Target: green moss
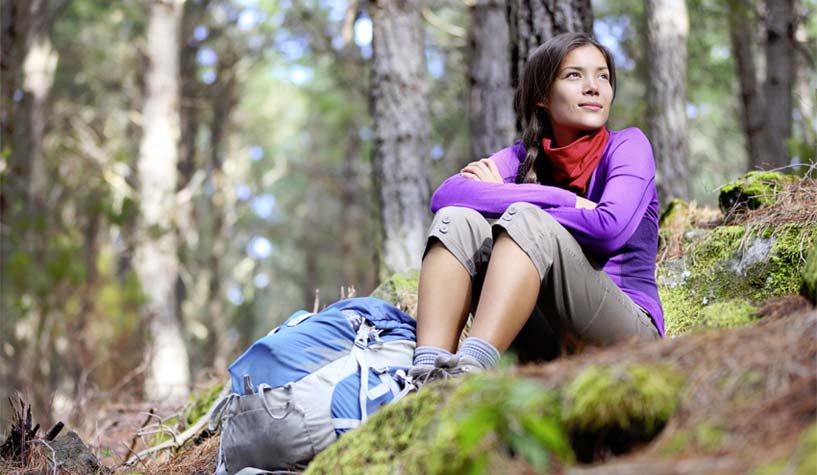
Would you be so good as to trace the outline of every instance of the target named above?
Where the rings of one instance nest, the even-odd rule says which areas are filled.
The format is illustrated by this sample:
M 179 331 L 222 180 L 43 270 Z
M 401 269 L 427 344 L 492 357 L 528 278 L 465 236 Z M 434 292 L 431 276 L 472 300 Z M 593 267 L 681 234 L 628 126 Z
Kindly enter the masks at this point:
M 372 416 L 360 429 L 346 433 L 336 442 L 317 456 L 307 468 L 304 474 L 358 474 L 362 473 L 377 474 L 389 474 L 398 472 L 407 458 L 406 452 L 416 445 L 422 445 L 428 438 L 446 387 L 430 385 L 419 392 L 408 396 L 399 402 L 386 406 Z
M 798 442 L 793 451 L 790 455 L 778 458 L 756 467 L 751 471 L 751 475 L 771 475 L 785 473 L 790 473 L 796 475 L 812 475 L 817 473 L 817 423 L 804 430 L 800 436 Z
M 701 308 L 699 319 L 695 324 L 707 328 L 732 328 L 746 325 L 755 321 L 757 317 L 757 313 L 758 309 L 744 300 L 736 299 L 723 302 L 716 302 L 712 304 Z
M 674 412 L 679 402 L 679 395 L 683 385 L 683 380 L 677 372 L 668 366 L 652 366 L 633 365 L 622 367 L 607 367 L 589 366 L 576 378 L 566 386 L 563 404 L 563 414 L 566 425 L 572 430 L 591 432 L 620 428 L 626 431 L 633 425 L 642 426 L 649 432 L 660 428 Z
M 688 450 L 702 451 L 706 453 L 716 453 L 721 449 L 722 443 L 726 435 L 725 430 L 720 426 L 707 421 L 699 424 L 690 430 L 681 431 L 675 434 L 661 446 L 660 452 L 665 455 L 672 455 L 682 453 Z
M 808 255 L 805 265 L 801 268 L 801 277 L 802 281 L 801 286 L 800 293 L 814 304 L 817 304 L 817 245 L 812 244 L 811 250 Z
M 764 299 L 796 293 L 800 288 L 802 279 L 799 271 L 803 267 L 802 250 L 811 248 L 817 240 L 817 223 L 787 223 L 774 227 L 756 225 L 748 226 L 724 226 L 715 229 L 699 241 L 689 244 L 683 266 L 687 277 L 682 280 L 670 278 L 671 269 L 659 269 L 659 294 L 664 307 L 666 332 L 670 335 L 706 328 L 719 328 L 739 326 L 754 321 L 755 310 Z
M 195 424 L 200 418 L 204 416 L 214 403 L 216 403 L 219 395 L 224 387 L 224 383 L 218 383 L 209 387 L 201 389 L 190 395 L 188 404 L 183 412 L 182 419 L 189 425 Z
M 411 315 L 415 316 L 418 286 L 419 280 L 419 270 L 413 270 L 403 273 L 398 273 L 393 275 L 387 280 L 380 284 L 371 294 L 372 297 L 376 297 L 391 303 Z
M 727 214 L 735 210 L 743 208 L 753 209 L 774 204 L 777 199 L 775 195 L 782 184 L 797 179 L 797 177 L 778 172 L 758 171 L 752 171 L 740 178 L 735 182 L 722 186 L 719 195 L 719 204 L 721 211 Z
M 483 473 L 491 462 L 490 457 L 514 452 L 537 470 L 546 471 L 557 465 L 573 462 L 573 455 L 566 432 L 561 420 L 559 397 L 557 393 L 544 390 L 538 382 L 517 378 L 501 373 L 492 373 L 469 378 L 457 388 L 440 415 L 440 425 L 427 456 L 416 468 L 418 473 L 440 474 L 445 473 Z
M 689 204 L 686 202 L 678 198 L 673 198 L 660 214 L 659 223 L 659 227 L 664 227 L 678 221 L 686 221 L 686 215 L 689 209 Z

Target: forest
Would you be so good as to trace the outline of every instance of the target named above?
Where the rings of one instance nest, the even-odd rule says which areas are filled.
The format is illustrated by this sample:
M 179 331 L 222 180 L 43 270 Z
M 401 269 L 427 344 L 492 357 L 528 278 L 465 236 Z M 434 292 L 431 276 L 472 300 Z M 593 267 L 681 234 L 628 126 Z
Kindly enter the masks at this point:
M 199 390 L 225 378 L 226 368 L 247 346 L 299 309 L 318 309 L 348 295 L 368 295 L 393 274 L 418 269 L 430 220 L 429 197 L 438 184 L 468 163 L 515 143 L 521 130 L 514 111 L 514 92 L 528 54 L 546 39 L 565 31 L 587 31 L 612 51 L 619 77 L 608 128 L 641 127 L 654 146 L 660 206 L 681 202 L 693 209 L 717 208 L 722 187 L 753 170 L 775 170 L 795 180 L 814 179 L 817 156 L 817 0 L 315 0 L 1 0 L 0 9 L 0 365 L 0 441 L 6 436 L 15 406 L 6 400 L 21 396 L 44 429 L 61 420 L 115 465 L 128 454 L 99 442 L 116 431 L 103 427 L 106 415 L 124 407 L 138 414 L 173 411 Z

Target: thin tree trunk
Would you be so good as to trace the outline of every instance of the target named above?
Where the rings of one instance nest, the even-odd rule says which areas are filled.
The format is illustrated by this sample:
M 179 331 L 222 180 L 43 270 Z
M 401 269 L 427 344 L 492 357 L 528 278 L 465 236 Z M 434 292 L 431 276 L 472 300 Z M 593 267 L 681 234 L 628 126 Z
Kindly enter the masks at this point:
M 653 147 L 657 170 L 659 202 L 665 204 L 672 198 L 689 199 L 689 186 L 687 156 L 688 146 L 686 104 L 686 85 L 688 18 L 684 0 L 646 0 L 645 5 L 647 41 L 648 87 L 648 113 L 649 134 Z
M 381 277 L 419 267 L 422 252 L 425 245 L 425 232 L 429 221 L 428 202 L 430 194 L 428 176 L 430 141 L 430 114 L 426 96 L 424 42 L 423 26 L 421 16 L 421 2 L 417 0 L 375 0 L 369 5 L 373 24 L 373 46 L 374 50 L 372 84 L 374 127 L 374 183 L 380 202 L 383 237 L 380 264 Z
M 792 92 L 795 68 L 794 56 L 796 49 L 794 34 L 795 30 L 795 0 L 767 0 L 764 24 L 766 33 L 766 80 L 764 86 L 764 92 L 766 108 L 766 140 L 769 152 L 765 162 L 759 165 L 764 168 L 775 168 L 788 165 L 790 160 L 786 142 L 791 135 L 792 125 Z
M 798 45 L 796 59 L 796 70 L 794 91 L 795 107 L 800 112 L 800 127 L 803 141 L 805 145 L 804 149 L 805 153 L 801 154 L 800 163 L 817 163 L 817 105 L 815 101 L 817 97 L 817 91 L 810 83 L 809 65 L 814 66 L 817 61 L 817 54 L 814 53 L 814 49 L 809 50 L 808 38 L 802 20 L 798 25 Z M 806 16 L 802 15 L 801 20 Z M 816 42 L 812 41 L 812 45 Z
M 147 398 L 154 400 L 177 400 L 188 395 L 190 381 L 188 356 L 182 333 L 182 326 L 177 314 L 175 293 L 178 270 L 177 241 L 172 219 L 175 211 L 180 124 L 179 111 L 179 50 L 180 24 L 183 2 L 155 2 L 151 4 L 147 33 L 147 55 L 149 60 L 143 118 L 143 136 L 140 148 L 138 171 L 140 182 L 140 225 L 134 263 L 146 300 L 143 310 L 149 324 L 151 341 L 145 389 Z
M 469 33 L 470 53 L 470 106 L 469 111 L 471 154 L 469 158 L 473 160 L 482 158 L 509 145 L 513 139 L 515 132 L 515 116 L 513 108 L 513 98 L 514 92 L 511 86 L 510 69 L 511 64 L 509 43 L 510 37 L 507 14 L 506 0 L 477 0 L 471 8 L 471 27 Z
M 757 75 L 754 54 L 755 37 L 753 27 L 757 21 L 753 13 L 754 8 L 751 0 L 728 0 L 728 16 L 731 44 L 740 91 L 741 103 L 741 122 L 745 136 L 749 170 L 765 161 L 766 152 L 764 132 L 764 126 L 765 122 L 763 97 Z
M 341 268 L 341 286 L 354 286 L 360 290 L 363 282 L 363 271 L 365 267 L 357 264 L 365 261 L 360 257 L 365 250 L 360 245 L 362 241 L 365 218 L 361 208 L 363 204 L 360 199 L 360 191 L 365 188 L 361 186 L 358 165 L 360 158 L 361 141 L 357 133 L 350 133 L 345 152 L 343 167 L 343 180 L 341 194 L 342 209 L 344 214 L 343 227 L 341 234 L 341 242 L 343 261 Z
M 23 65 L 24 75 L 23 87 L 26 94 L 26 103 L 28 107 L 28 145 L 27 150 L 29 165 L 28 169 L 27 206 L 30 214 L 37 214 L 42 208 L 47 183 L 45 164 L 43 154 L 43 142 L 47 119 L 47 101 L 53 84 L 58 56 L 51 43 L 48 32 L 47 19 L 47 0 L 32 0 L 29 6 L 30 10 L 29 19 L 30 23 L 27 33 L 27 50 Z
M 225 227 L 225 217 L 228 189 L 223 165 L 226 134 L 229 117 L 236 103 L 235 97 L 236 81 L 234 68 L 236 63 L 231 59 L 220 58 L 219 83 L 213 95 L 213 113 L 211 127 L 211 149 L 210 164 L 213 193 L 210 199 L 210 209 L 212 226 L 211 231 L 212 246 L 209 250 L 208 266 L 210 271 L 208 290 L 207 313 L 210 321 L 213 356 L 213 368 L 220 373 L 226 371 L 228 354 L 227 341 L 228 320 L 225 314 L 224 295 L 222 284 L 224 278 L 222 264 L 227 251 L 229 242 Z
M 511 88 L 515 89 L 528 58 L 534 49 L 552 37 L 561 33 L 570 32 L 584 32 L 592 34 L 593 14 L 590 0 L 509 0 L 509 12 L 508 19 L 510 27 L 511 57 Z M 521 133 L 521 124 L 516 123 L 517 131 Z

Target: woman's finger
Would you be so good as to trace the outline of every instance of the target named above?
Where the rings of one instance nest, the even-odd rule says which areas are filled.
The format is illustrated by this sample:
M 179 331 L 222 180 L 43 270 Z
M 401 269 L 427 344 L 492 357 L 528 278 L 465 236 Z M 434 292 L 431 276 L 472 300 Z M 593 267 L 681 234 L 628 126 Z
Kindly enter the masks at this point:
M 482 181 L 490 179 L 490 174 L 485 165 L 478 162 L 472 162 L 465 167 L 462 171 L 471 173 L 475 175 Z
M 489 169 L 491 177 L 491 181 L 500 182 L 498 183 L 504 182 L 496 164 L 491 158 L 486 158 L 481 160 L 487 167 Z

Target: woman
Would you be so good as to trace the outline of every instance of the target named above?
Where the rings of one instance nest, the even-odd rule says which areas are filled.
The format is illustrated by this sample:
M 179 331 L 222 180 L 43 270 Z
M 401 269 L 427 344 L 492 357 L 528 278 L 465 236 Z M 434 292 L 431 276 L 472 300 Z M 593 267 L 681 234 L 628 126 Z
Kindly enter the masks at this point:
M 663 337 L 663 315 L 654 275 L 658 228 L 654 162 L 650 142 L 638 128 L 610 132 L 605 128 L 615 91 L 615 68 L 609 51 L 584 33 L 568 33 L 553 38 L 535 50 L 526 66 L 516 98 L 517 111 L 525 129 L 520 143 L 470 164 L 441 184 L 432 197 L 431 208 L 435 213 L 420 274 L 416 351 L 411 374 L 418 386 L 430 379 L 495 367 L 502 352 L 511 347 L 523 360 L 550 359 L 558 355 L 560 344 L 569 334 L 593 345 L 608 345 L 628 340 L 648 341 Z M 454 355 L 458 341 L 470 310 L 475 312 L 469 336 Z

